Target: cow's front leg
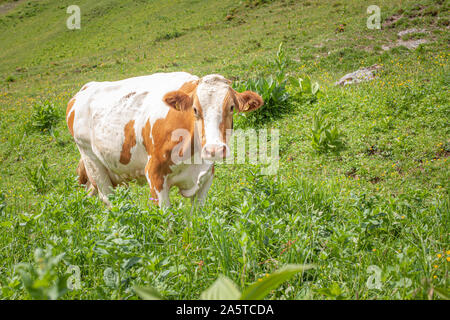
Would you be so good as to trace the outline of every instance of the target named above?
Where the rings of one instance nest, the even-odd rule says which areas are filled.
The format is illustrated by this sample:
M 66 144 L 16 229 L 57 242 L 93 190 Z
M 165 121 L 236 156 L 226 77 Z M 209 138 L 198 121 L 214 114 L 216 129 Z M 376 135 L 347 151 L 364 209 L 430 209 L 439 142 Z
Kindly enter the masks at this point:
M 195 196 L 197 200 L 193 199 L 193 202 L 197 202 L 197 204 L 201 207 L 204 205 L 207 195 L 212 183 L 214 175 L 214 165 L 212 165 L 207 174 L 206 180 L 204 182 L 200 188 L 197 192 Z
M 170 188 L 164 184 L 162 189 L 160 191 L 156 191 L 158 202 L 160 208 L 166 208 L 171 206 L 169 195 L 169 192 Z
M 170 200 L 169 195 L 170 187 L 167 183 L 167 174 L 165 174 L 160 170 L 161 166 L 156 164 L 153 160 L 149 160 L 146 166 L 145 171 L 146 178 L 150 188 L 151 200 L 158 204 L 160 208 L 170 207 Z

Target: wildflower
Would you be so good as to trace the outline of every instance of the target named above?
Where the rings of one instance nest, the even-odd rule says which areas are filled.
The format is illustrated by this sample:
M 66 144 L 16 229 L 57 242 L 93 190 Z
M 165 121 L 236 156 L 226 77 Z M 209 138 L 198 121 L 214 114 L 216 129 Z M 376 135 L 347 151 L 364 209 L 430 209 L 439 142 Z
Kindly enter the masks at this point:
M 432 266 L 436 269 L 438 268 L 438 265 L 436 265 Z
M 437 254 L 437 257 L 440 258 L 443 256 L 441 254 Z

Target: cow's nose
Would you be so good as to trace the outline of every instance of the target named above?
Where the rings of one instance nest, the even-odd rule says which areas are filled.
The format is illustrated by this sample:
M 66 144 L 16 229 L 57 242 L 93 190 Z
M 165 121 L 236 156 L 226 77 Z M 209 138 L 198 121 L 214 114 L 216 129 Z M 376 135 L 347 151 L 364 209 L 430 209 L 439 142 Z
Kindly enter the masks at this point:
M 215 160 L 222 159 L 227 156 L 226 155 L 227 149 L 226 145 L 222 145 L 210 144 L 209 145 L 205 145 L 202 151 L 202 158 L 209 160 Z

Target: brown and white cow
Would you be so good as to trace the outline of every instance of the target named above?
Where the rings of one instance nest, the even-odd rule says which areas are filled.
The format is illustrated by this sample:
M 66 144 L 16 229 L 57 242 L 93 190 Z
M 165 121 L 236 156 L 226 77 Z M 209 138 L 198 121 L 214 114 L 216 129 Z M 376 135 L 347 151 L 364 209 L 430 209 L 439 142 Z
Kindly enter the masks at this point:
M 227 131 L 233 128 L 233 114 L 235 110 L 245 112 L 254 110 L 263 105 L 263 100 L 258 94 L 248 91 L 239 94 L 229 86 L 231 82 L 222 76 L 213 74 L 201 78 L 184 72 L 161 73 L 111 82 L 91 82 L 85 85 L 70 101 L 67 107 L 67 125 L 78 147 L 81 157 L 78 168 L 79 182 L 86 185 L 92 195 L 98 192 L 101 199 L 109 205 L 108 196 L 116 185 L 132 180 L 147 181 L 150 187 L 152 199 L 162 207 L 170 205 L 169 191 L 172 186 L 177 186 L 184 197 L 197 198 L 199 203 L 203 204 L 212 181 L 214 170 L 214 161 L 226 157 L 229 152 L 227 144 Z M 191 158 L 196 156 L 200 158 L 200 162 L 186 163 L 186 157 Z

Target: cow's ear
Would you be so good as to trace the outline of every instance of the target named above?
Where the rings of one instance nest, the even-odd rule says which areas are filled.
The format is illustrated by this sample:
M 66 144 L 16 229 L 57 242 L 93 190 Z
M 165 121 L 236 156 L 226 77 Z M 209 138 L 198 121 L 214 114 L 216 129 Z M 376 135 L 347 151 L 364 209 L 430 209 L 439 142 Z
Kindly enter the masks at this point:
M 264 102 L 260 95 L 252 91 L 245 91 L 241 93 L 237 93 L 237 99 L 239 103 L 239 111 L 242 112 L 246 112 L 253 111 L 261 107 L 264 103 Z
M 176 91 L 171 91 L 164 95 L 163 100 L 166 104 L 175 109 L 179 111 L 184 111 L 188 110 L 192 107 L 193 101 L 193 99 L 187 94 L 182 91 L 178 90 Z

